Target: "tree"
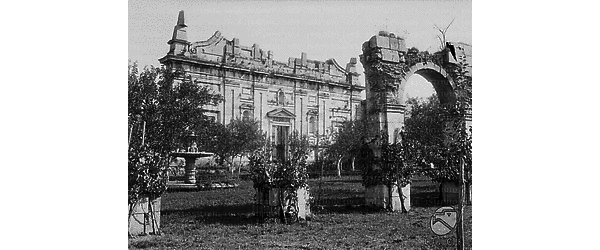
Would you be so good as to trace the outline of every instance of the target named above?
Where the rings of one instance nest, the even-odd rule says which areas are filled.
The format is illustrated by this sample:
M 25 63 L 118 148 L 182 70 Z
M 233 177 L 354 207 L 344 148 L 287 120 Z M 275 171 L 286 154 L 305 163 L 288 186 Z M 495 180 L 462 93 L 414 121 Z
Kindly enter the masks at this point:
M 266 141 L 266 133 L 263 132 L 260 127 L 260 122 L 254 119 L 248 119 L 246 120 L 238 118 L 231 121 L 227 126 L 235 139 L 234 141 L 237 143 L 237 156 L 241 157 L 245 156 L 263 146 Z
M 379 133 L 383 135 L 379 143 L 375 140 L 368 142 L 363 142 L 357 153 L 357 159 L 360 165 L 364 166 L 362 170 L 362 184 L 366 187 L 380 185 L 386 185 L 388 192 L 388 197 L 386 206 L 388 210 L 392 210 L 393 202 L 393 188 L 395 185 L 398 189 L 401 201 L 401 210 L 404 214 L 409 211 L 404 207 L 404 196 L 402 193 L 402 187 L 410 184 L 414 170 L 413 166 L 406 162 L 409 144 L 404 140 L 390 143 L 387 134 Z M 377 151 L 380 156 L 376 156 L 372 147 L 379 148 Z
M 433 179 L 441 183 L 447 181 L 459 184 L 460 169 L 461 161 L 464 163 L 466 188 L 470 187 L 471 179 L 472 160 L 471 147 L 471 128 L 466 127 L 466 119 L 470 112 L 472 100 L 472 80 L 468 70 L 469 66 L 463 55 L 458 64 L 449 68 L 450 75 L 455 83 L 456 100 L 453 104 L 441 105 L 438 98 L 434 96 L 430 97 L 425 101 L 412 98 L 407 101 L 412 107 L 410 115 L 405 122 L 405 140 L 410 144 L 407 161 Z M 467 197 L 467 203 L 471 197 Z M 440 185 L 440 193 L 442 192 Z
M 138 71 L 136 63 L 129 65 L 129 102 L 128 109 L 130 126 L 137 125 L 141 122 L 143 126 L 138 127 L 145 128 L 144 145 L 161 153 L 170 153 L 180 146 L 180 139 L 186 132 L 198 130 L 210 122 L 204 114 L 203 105 L 217 105 L 222 99 L 220 95 L 215 93 L 208 87 L 193 83 L 184 73 L 172 71 L 164 68 L 146 67 L 142 72 Z M 131 145 L 140 145 L 138 142 Z
M 302 136 L 296 130 L 290 134 L 288 142 L 289 158 L 284 161 L 273 159 L 271 147 L 271 142 L 265 141 L 265 145 L 251 152 L 249 156 L 249 164 L 251 175 L 255 188 L 262 194 L 269 191 L 269 189 L 277 189 L 279 194 L 278 198 L 279 209 L 278 214 L 281 222 L 296 222 L 298 218 L 299 205 L 297 191 L 300 188 L 306 188 L 308 193 L 308 182 L 307 161 L 309 150 L 309 142 L 306 135 Z
M 443 111 L 438 98 L 435 94 L 425 99 L 421 98 L 409 98 L 407 101 L 407 106 L 411 108 L 404 121 L 404 140 L 410 141 L 421 144 L 430 145 L 437 145 L 442 143 L 444 139 L 444 128 Z
M 179 140 L 185 131 L 195 128 L 206 122 L 206 118 L 203 114 L 203 106 L 220 102 L 221 96 L 213 93 L 209 88 L 196 85 L 183 74 L 162 68 L 146 67 L 140 73 L 136 63 L 128 65 L 128 98 L 129 152 L 128 169 L 129 217 L 131 217 L 134 206 L 144 197 L 148 197 L 151 201 L 159 197 L 166 191 L 167 173 L 170 153 L 178 147 Z M 149 208 L 152 216 L 152 207 L 150 202 Z M 153 228 L 155 220 L 153 217 Z
M 412 146 L 412 150 L 408 150 L 407 159 L 407 163 L 411 165 L 420 172 L 423 173 L 439 183 L 440 198 L 442 195 L 442 183 L 447 181 L 456 182 L 458 175 L 458 170 L 457 166 L 449 164 L 454 157 L 450 149 L 446 143 L 449 136 L 446 132 L 447 118 L 446 111 L 435 94 L 426 99 L 414 98 L 408 98 L 407 103 L 410 107 L 410 111 L 405 119 L 404 134 L 404 140 Z
M 228 164 L 227 165 L 232 166 L 233 160 L 237 157 L 242 157 L 264 145 L 266 140 L 266 136 L 260 128 L 260 122 L 253 119 L 245 120 L 239 118 L 232 120 L 226 125 L 218 124 L 214 124 L 210 127 L 207 127 L 201 132 L 207 140 L 201 142 L 209 152 L 210 151 L 217 155 L 217 162 L 222 165 Z
M 454 21 L 456 19 L 453 19 L 444 30 L 440 28 L 436 25 L 434 25 L 434 28 L 438 30 L 440 33 L 441 34 L 436 37 L 439 39 L 441 46 L 440 44 L 440 49 L 444 49 L 446 45 L 446 35 L 447 31 Z
M 341 177 L 341 166 L 344 158 L 349 158 L 353 167 L 354 165 L 355 157 L 363 142 L 366 135 L 366 123 L 362 120 L 353 120 L 349 121 L 344 121 L 341 125 L 338 130 L 333 133 L 332 138 L 332 143 L 325 148 L 324 156 L 336 163 L 338 177 Z

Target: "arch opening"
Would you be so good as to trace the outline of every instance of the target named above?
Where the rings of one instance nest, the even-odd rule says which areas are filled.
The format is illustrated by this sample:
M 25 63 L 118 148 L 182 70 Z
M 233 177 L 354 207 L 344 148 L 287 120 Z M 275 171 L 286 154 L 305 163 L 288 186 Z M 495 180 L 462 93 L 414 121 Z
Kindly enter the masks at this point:
M 439 99 L 441 104 L 453 104 L 456 98 L 454 91 L 450 83 L 447 78 L 440 73 L 434 70 L 430 69 L 422 69 L 415 72 L 414 74 L 421 76 L 430 83 L 433 87 Z
M 401 81 L 399 91 L 402 91 L 401 95 L 399 95 L 401 99 L 400 101 L 401 105 L 406 103 L 406 87 L 409 82 L 414 83 L 414 76 L 416 75 L 421 77 L 432 86 L 434 91 L 434 92 L 430 94 L 436 94 L 439 100 L 442 105 L 453 105 L 456 100 L 456 96 L 454 90 L 453 83 L 446 77 L 447 73 L 443 69 L 439 70 L 432 67 L 420 65 L 415 65 L 405 79 Z M 423 97 L 429 97 L 430 95 L 426 96 L 420 96 Z

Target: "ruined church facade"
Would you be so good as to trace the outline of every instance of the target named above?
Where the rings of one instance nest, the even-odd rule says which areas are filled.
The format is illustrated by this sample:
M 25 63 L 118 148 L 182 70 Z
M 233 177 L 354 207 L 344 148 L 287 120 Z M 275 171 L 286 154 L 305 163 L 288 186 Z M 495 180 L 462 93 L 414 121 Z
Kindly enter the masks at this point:
M 317 137 L 324 140 L 342 121 L 356 119 L 362 98 L 361 94 L 365 87 L 358 79 L 359 74 L 355 71 L 357 61 L 354 57 L 343 67 L 333 59 L 323 61 L 309 60 L 306 53 L 301 53 L 300 59 L 291 57 L 286 63 L 273 60 L 273 52 L 261 49 L 258 44 L 243 46 L 238 38 L 227 39 L 218 31 L 206 41 L 191 42 L 187 40 L 186 26 L 183 11 L 181 11 L 174 29 L 172 39 L 168 41 L 169 53 L 158 61 L 169 69 L 185 71 L 187 76 L 197 84 L 208 86 L 224 97 L 224 101 L 218 105 L 205 107 L 207 115 L 216 121 L 226 124 L 233 119 L 239 118 L 244 119 L 254 118 L 275 144 L 284 145 L 290 132 L 297 131 L 303 135 L 307 135 L 312 144 L 317 143 Z

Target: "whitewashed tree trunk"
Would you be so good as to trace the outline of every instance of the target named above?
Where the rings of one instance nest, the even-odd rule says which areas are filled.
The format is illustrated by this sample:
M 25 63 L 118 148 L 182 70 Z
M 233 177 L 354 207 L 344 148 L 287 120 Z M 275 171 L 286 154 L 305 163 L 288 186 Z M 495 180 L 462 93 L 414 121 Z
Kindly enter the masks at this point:
M 343 157 L 343 156 L 339 158 L 337 162 L 337 177 L 341 178 L 341 168 L 342 168 L 341 164 Z

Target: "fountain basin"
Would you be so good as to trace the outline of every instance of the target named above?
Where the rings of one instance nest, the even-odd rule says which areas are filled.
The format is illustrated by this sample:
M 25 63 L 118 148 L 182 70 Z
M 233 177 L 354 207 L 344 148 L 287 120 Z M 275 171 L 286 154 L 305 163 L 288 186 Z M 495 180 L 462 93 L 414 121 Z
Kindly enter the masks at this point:
M 213 153 L 205 152 L 175 152 L 170 154 L 172 155 L 170 156 L 176 157 L 180 157 L 184 158 L 186 162 L 185 167 L 185 177 L 186 177 L 184 182 L 187 184 L 195 184 L 196 182 L 195 176 L 196 174 L 195 162 L 197 158 L 209 157 L 214 155 Z

